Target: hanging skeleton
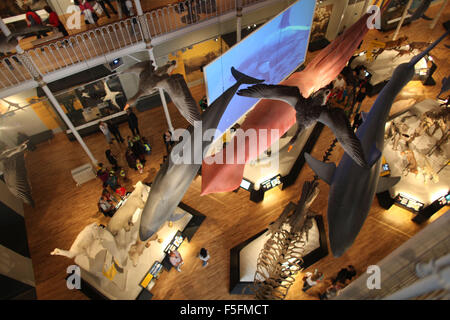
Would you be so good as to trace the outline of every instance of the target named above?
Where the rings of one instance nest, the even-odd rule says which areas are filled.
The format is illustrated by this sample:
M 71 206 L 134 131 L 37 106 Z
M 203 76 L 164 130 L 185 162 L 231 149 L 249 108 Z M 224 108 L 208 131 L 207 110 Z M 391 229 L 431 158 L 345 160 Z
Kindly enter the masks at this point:
M 251 289 L 255 294 L 255 299 L 278 300 L 283 300 L 286 296 L 295 279 L 298 272 L 302 270 L 304 250 L 308 240 L 308 232 L 312 225 L 311 217 L 314 215 L 309 209 L 319 192 L 317 180 L 304 182 L 301 198 L 297 206 L 291 202 L 287 205 L 281 215 L 274 223 L 269 226 L 269 232 L 270 236 L 259 255 L 257 262 L 257 269 L 255 273 L 253 286 Z

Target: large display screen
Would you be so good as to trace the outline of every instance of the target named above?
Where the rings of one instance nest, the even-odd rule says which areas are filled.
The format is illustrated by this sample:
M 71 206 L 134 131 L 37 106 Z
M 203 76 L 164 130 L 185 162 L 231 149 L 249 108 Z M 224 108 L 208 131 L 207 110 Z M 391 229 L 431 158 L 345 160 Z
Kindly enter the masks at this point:
M 306 54 L 315 7 L 316 0 L 299 0 L 277 16 L 256 30 L 208 65 L 204 69 L 205 80 L 207 85 L 207 96 L 209 105 L 235 82 L 230 70 L 232 66 L 241 72 L 258 79 L 264 79 L 266 84 L 277 84 L 284 79 L 303 63 Z M 228 129 L 252 107 L 259 100 L 235 95 L 231 101 L 219 124 L 218 129 L 222 133 Z M 240 89 L 247 87 L 249 85 L 241 85 Z

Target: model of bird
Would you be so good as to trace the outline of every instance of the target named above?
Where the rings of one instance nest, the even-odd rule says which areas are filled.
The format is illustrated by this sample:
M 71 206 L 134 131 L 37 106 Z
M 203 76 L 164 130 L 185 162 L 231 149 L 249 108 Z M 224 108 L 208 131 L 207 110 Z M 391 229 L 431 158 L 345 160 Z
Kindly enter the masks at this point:
M 359 140 L 354 133 L 343 110 L 338 108 L 329 108 L 326 104 L 329 90 L 320 89 L 313 95 L 308 98 L 304 98 L 297 87 L 281 85 L 273 85 L 257 84 L 246 89 L 242 89 L 237 92 L 238 95 L 256 98 L 260 98 L 280 100 L 289 103 L 296 111 L 296 118 L 298 127 L 297 131 L 291 141 L 294 142 L 300 132 L 318 121 L 328 126 L 333 132 L 347 154 L 357 163 L 362 167 L 366 166 L 366 162 L 361 144 Z
M 103 99 L 104 102 L 109 101 L 111 101 L 112 104 L 120 110 L 121 110 L 121 108 L 117 103 L 116 99 L 117 95 L 121 94 L 121 92 L 119 91 L 112 91 L 110 90 L 106 81 L 107 80 L 103 80 L 105 93 L 106 93 L 105 97 Z
M 20 145 L 12 148 L 7 148 L 4 143 L 0 148 L 1 151 L 0 156 L 0 170 L 3 171 L 4 180 L 10 192 L 16 197 L 21 199 L 32 206 L 34 206 L 34 202 L 32 198 L 31 189 L 27 174 L 26 166 L 25 165 L 24 152 L 27 147 L 28 140 Z
M 165 65 L 156 69 L 153 65 L 151 61 L 144 61 L 136 64 L 123 72 L 130 73 L 134 73 L 139 79 L 139 88 L 136 94 L 126 102 L 129 105 L 133 105 L 139 97 L 150 94 L 158 89 L 162 89 L 168 93 L 171 99 L 181 114 L 190 124 L 194 124 L 195 121 L 200 121 L 200 114 L 197 108 L 197 103 L 193 98 L 184 78 L 181 74 L 169 74 L 174 68 L 176 64 L 176 61 L 171 61 Z

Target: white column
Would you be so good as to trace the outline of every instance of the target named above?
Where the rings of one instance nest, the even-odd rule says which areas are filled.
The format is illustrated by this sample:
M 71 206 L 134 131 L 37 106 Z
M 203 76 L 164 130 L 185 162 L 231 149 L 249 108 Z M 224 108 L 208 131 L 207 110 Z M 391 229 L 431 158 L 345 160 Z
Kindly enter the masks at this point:
M 430 29 L 434 29 L 434 28 L 436 25 L 438 21 L 448 2 L 448 0 L 444 0 L 444 2 L 441 7 L 438 13 L 430 25 Z
M 236 15 L 237 19 L 236 34 L 236 41 L 237 43 L 241 41 L 241 37 L 242 21 L 242 1 L 240 0 L 236 0 Z
M 174 129 L 172 124 L 170 115 L 164 93 L 163 89 L 160 88 L 159 90 L 160 98 L 162 102 L 163 108 L 166 118 L 169 129 L 172 132 L 174 132 Z M 153 47 L 149 48 L 151 49 L 148 49 L 150 59 L 153 61 L 153 65 L 157 68 L 156 60 L 153 51 Z
M 372 0 L 365 0 L 362 11 L 360 15 L 361 18 L 367 11 L 369 4 L 369 2 Z
M 1 18 L 0 19 L 0 28 L 4 35 L 7 37 L 11 34 L 11 32 L 7 26 Z
M 346 12 L 346 11 L 348 7 L 348 1 L 349 0 L 345 1 L 345 6 L 342 14 L 338 25 L 336 29 L 339 35 L 340 32 L 340 29 L 342 22 L 344 19 Z
M 393 36 L 392 40 L 396 40 L 401 27 L 411 6 L 413 1 L 414 0 L 409 0 L 405 8 L 401 18 L 398 24 L 395 32 Z
M 137 16 L 139 16 L 143 15 L 143 12 L 142 7 L 140 1 L 141 0 L 134 0 L 135 5 L 137 13 Z
M 46 84 L 42 86 L 41 86 L 47 96 L 52 104 L 58 112 L 64 121 L 70 129 L 74 135 L 77 140 L 80 144 L 95 166 L 98 162 L 93 155 L 73 125 L 70 120 L 65 113 L 51 91 Z

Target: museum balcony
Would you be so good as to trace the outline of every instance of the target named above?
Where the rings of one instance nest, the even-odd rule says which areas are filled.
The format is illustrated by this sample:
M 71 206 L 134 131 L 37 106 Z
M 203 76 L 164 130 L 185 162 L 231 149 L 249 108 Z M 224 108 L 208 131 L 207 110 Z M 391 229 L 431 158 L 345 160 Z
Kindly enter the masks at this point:
M 172 52 L 202 41 L 216 37 L 222 34 L 236 30 L 236 20 L 237 8 L 241 2 L 244 27 L 248 24 L 260 23 L 265 21 L 285 8 L 287 1 L 261 0 L 213 0 L 196 2 L 195 8 L 180 2 L 141 12 L 144 14 L 122 19 L 117 19 L 113 22 L 89 28 L 83 25 L 79 33 L 69 32 L 69 36 L 62 38 L 57 38 L 51 35 L 47 39 L 24 42 L 18 41 L 23 52 L 4 56 L 0 61 L 0 99 L 28 89 L 39 87 L 38 81 L 42 79 L 45 83 L 50 83 L 76 73 L 91 69 L 96 66 L 109 63 L 117 58 L 150 48 L 154 48 L 156 63 Z

